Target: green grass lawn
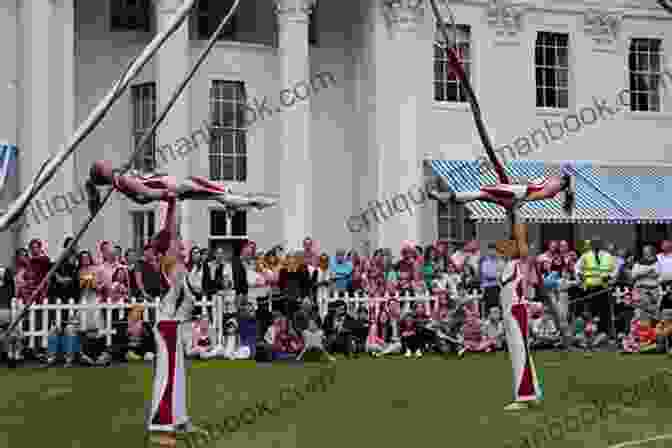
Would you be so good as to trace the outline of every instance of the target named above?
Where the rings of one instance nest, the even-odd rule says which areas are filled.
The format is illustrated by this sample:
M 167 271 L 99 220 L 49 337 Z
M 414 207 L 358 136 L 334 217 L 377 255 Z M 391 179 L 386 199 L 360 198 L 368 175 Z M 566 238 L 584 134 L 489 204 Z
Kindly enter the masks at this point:
M 535 359 L 544 379 L 546 396 L 543 407 L 520 414 L 506 414 L 501 410 L 511 397 L 511 371 L 506 353 L 468 356 L 461 360 L 430 357 L 418 360 L 394 359 L 362 359 L 337 361 L 335 383 L 325 392 L 312 392 L 293 409 L 282 409 L 280 415 L 260 418 L 255 424 L 245 426 L 228 440 L 214 443 L 212 447 L 269 448 L 418 447 L 418 441 L 424 446 L 501 447 L 555 418 L 577 413 L 577 407 L 594 399 L 610 399 L 621 388 L 635 383 L 672 363 L 666 356 L 599 353 L 590 358 L 574 353 L 557 365 L 562 353 L 536 353 Z M 0 447 L 99 448 L 144 446 L 143 424 L 145 400 L 149 398 L 151 375 L 149 364 L 140 363 L 106 369 L 1 369 L 2 395 L 0 402 Z M 219 422 L 262 399 L 277 402 L 281 385 L 304 383 L 306 377 L 319 375 L 320 364 L 257 366 L 252 362 L 209 361 L 194 363 L 189 370 L 189 414 L 197 421 Z M 672 396 L 662 393 L 643 397 L 637 405 L 623 409 L 621 414 L 566 435 L 565 440 L 545 442 L 544 447 L 606 447 L 618 443 L 672 432 Z M 672 446 L 672 439 L 639 445 L 645 448 Z M 667 381 L 672 395 L 672 376 Z

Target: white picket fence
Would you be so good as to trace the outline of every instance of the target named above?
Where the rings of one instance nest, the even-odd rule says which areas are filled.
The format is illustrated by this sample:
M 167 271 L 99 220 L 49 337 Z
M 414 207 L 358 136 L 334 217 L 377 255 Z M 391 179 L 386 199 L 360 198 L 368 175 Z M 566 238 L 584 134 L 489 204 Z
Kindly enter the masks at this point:
M 70 321 L 74 318 L 76 312 L 87 309 L 87 305 L 79 303 L 74 299 L 65 300 L 57 299 L 55 303 L 45 304 L 35 304 L 31 306 L 27 316 L 23 319 L 20 325 L 24 335 L 28 338 L 28 346 L 32 349 L 38 347 L 47 348 L 48 336 L 50 328 L 50 323 L 54 323 L 60 328 L 63 323 Z M 110 301 L 96 305 L 101 310 L 105 328 L 100 332 L 106 337 L 106 342 L 110 346 L 115 330 L 112 325 L 114 321 L 126 320 L 129 307 L 135 304 L 141 304 L 145 306 L 144 321 L 149 322 L 156 322 L 156 311 L 160 302 L 159 298 L 149 301 L 130 298 L 128 303 L 114 303 Z M 222 310 L 223 300 L 222 296 L 215 296 L 211 299 L 206 298 L 195 302 L 194 306 L 204 308 L 215 328 L 219 341 L 223 333 Z M 11 304 L 12 321 L 18 316 L 25 306 L 13 298 Z M 231 295 L 236 294 L 229 291 Z
M 54 303 L 42 304 L 34 304 L 20 324 L 23 333 L 28 339 L 28 346 L 33 349 L 37 347 L 47 348 L 49 329 L 52 322 L 58 327 L 74 318 L 76 312 L 86 309 L 87 305 L 79 303 L 74 298 L 66 301 L 59 299 Z M 436 297 L 428 294 L 423 294 L 414 296 L 408 295 L 385 295 L 381 297 L 370 297 L 360 293 L 351 296 L 341 297 L 336 293 L 318 295 L 317 301 L 319 312 L 322 318 L 327 315 L 329 303 L 338 300 L 345 300 L 348 312 L 354 312 L 361 306 L 367 307 L 371 302 L 385 302 L 394 298 L 400 302 L 402 314 L 410 311 L 413 303 L 418 302 L 424 303 L 433 307 Z M 101 332 L 106 338 L 106 342 L 110 346 L 114 332 L 113 322 L 126 320 L 128 309 L 135 304 L 141 304 L 145 306 L 144 321 L 149 322 L 156 322 L 156 310 L 160 302 L 159 298 L 149 301 L 131 298 L 125 303 L 114 303 L 110 301 L 96 305 L 102 310 L 104 324 L 104 328 Z M 194 306 L 204 308 L 215 328 L 219 341 L 223 335 L 223 296 L 215 296 L 211 299 L 207 298 L 195 302 Z M 12 321 L 21 313 L 25 305 L 12 298 L 11 307 Z M 481 301 L 483 294 L 482 290 L 470 290 L 466 295 L 467 299 Z M 231 290 L 225 294 L 232 295 L 236 294 Z
M 317 300 L 320 318 L 324 318 L 327 315 L 329 303 L 339 300 L 343 300 L 346 304 L 347 312 L 354 312 L 361 306 L 368 308 L 368 304 L 374 302 L 386 302 L 392 299 L 396 299 L 400 302 L 402 315 L 412 310 L 412 303 L 420 302 L 433 307 L 437 299 L 436 297 L 426 293 L 419 295 L 413 296 L 406 294 L 385 295 L 380 297 L 370 297 L 360 293 L 356 293 L 354 297 L 349 296 L 339 297 L 337 293 L 333 293 L 328 295 L 318 296 Z M 479 289 L 474 289 L 468 291 L 465 295 L 465 299 L 470 300 L 476 300 L 482 303 L 483 294 L 483 290 Z

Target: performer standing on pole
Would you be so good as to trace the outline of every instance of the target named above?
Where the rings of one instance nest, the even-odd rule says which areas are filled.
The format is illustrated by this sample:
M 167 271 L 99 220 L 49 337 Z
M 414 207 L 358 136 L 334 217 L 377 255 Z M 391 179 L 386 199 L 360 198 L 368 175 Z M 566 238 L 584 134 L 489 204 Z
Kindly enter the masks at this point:
M 527 241 L 527 228 L 525 224 L 513 224 L 512 240 L 500 240 L 497 244 L 498 255 L 507 257 L 507 262 L 499 277 L 499 282 L 501 289 L 500 299 L 502 308 L 506 342 L 512 364 L 513 374 L 513 402 L 505 407 L 505 410 L 521 410 L 526 409 L 532 404 L 539 403 L 543 397 L 542 385 L 529 351 L 529 327 L 527 294 L 529 290 L 530 265 L 526 262 L 529 252 Z

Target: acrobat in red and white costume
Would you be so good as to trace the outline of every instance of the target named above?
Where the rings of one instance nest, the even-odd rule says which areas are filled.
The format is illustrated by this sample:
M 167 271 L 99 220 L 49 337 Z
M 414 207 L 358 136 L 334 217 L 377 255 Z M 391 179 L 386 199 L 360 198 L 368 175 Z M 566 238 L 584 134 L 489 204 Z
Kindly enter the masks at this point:
M 187 414 L 186 399 L 185 349 L 190 341 L 186 340 L 185 329 L 189 324 L 195 298 L 193 286 L 189 282 L 183 257 L 183 252 L 177 238 L 176 211 L 176 198 L 167 198 L 168 204 L 165 225 L 153 243 L 158 253 L 163 254 L 161 258 L 161 279 L 169 289 L 162 299 L 158 310 L 157 323 L 154 329 L 157 351 L 154 367 L 154 374 L 149 427 L 149 431 L 172 433 L 185 429 L 190 420 Z

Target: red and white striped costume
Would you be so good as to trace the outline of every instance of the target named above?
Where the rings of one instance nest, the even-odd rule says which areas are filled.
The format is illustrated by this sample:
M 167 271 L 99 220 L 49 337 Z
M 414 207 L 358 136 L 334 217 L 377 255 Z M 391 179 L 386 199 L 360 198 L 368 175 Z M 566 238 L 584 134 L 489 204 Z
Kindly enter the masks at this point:
M 194 299 L 192 288 L 189 284 L 187 274 L 181 271 L 177 276 L 177 282 L 170 289 L 163 298 L 159 309 L 157 323 L 154 329 L 157 351 L 154 367 L 154 376 L 149 431 L 157 431 L 174 432 L 184 425 L 188 424 L 190 420 L 187 415 L 186 398 L 185 349 L 191 341 L 185 330 L 189 325 Z

